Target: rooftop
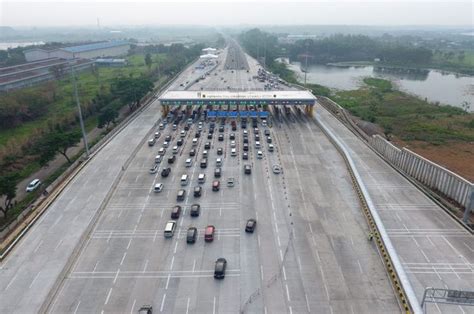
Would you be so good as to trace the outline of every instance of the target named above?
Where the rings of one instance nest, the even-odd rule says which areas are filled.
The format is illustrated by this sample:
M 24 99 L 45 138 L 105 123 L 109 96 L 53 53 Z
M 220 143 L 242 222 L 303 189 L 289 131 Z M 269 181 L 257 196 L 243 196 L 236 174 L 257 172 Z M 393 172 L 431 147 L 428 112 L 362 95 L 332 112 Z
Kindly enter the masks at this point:
M 102 49 L 120 46 L 125 45 L 129 45 L 130 43 L 126 41 L 112 41 L 108 42 L 104 42 L 89 44 L 82 45 L 69 47 L 61 48 L 62 50 L 74 53 Z

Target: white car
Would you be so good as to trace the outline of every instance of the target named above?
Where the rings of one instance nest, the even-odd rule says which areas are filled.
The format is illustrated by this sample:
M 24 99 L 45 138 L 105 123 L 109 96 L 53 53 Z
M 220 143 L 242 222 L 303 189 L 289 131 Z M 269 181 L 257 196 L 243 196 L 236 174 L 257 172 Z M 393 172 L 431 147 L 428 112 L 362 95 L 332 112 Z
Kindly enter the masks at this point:
M 152 174 L 153 174 L 157 173 L 158 169 L 158 164 L 155 164 L 149 169 L 149 173 Z
M 235 184 L 235 179 L 233 177 L 229 177 L 227 180 L 227 186 L 229 187 L 233 187 Z
M 273 173 L 276 174 L 280 174 L 282 170 L 280 166 L 278 165 L 273 165 L 272 168 Z
M 232 140 L 230 144 L 231 148 L 235 148 L 236 147 L 236 143 L 233 139 L 233 142 Z
M 41 181 L 38 179 L 34 179 L 34 180 L 30 182 L 26 188 L 26 192 L 32 192 L 38 188 L 41 184 Z
M 232 148 L 231 151 L 231 156 L 233 157 L 237 156 L 237 153 L 235 148 Z
M 257 157 L 258 159 L 262 159 L 263 157 L 263 152 L 259 150 L 258 152 L 257 150 Z
M 154 188 L 154 192 L 158 193 L 162 191 L 164 186 L 163 183 L 159 183 L 155 184 Z

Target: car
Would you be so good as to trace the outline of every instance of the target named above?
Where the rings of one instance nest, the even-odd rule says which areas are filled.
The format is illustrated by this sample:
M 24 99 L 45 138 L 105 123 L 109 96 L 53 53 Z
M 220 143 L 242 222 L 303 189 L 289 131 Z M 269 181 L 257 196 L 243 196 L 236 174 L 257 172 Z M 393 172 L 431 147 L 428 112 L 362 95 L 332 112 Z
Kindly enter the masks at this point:
M 231 141 L 230 146 L 231 148 L 235 148 L 236 146 L 236 142 L 235 141 Z
M 184 130 L 183 129 L 180 133 L 180 137 L 183 138 L 186 136 L 186 131 Z
M 150 138 L 148 141 L 148 146 L 154 146 L 156 142 L 156 139 L 154 138 Z
M 172 138 L 171 135 L 167 135 L 165 138 L 166 143 L 167 142 L 170 142 Z
M 166 149 L 164 148 L 160 148 L 158 152 L 158 155 L 165 155 L 166 151 Z
M 172 154 L 177 154 L 178 152 L 178 146 L 174 146 L 172 149 Z
M 254 232 L 255 228 L 257 223 L 255 219 L 248 219 L 246 223 L 245 230 L 245 232 L 252 233 Z
M 154 192 L 157 193 L 161 192 L 162 191 L 164 186 L 163 183 L 156 183 L 154 187 Z
M 157 173 L 158 169 L 158 164 L 153 164 L 151 168 L 149 169 L 149 173 L 152 174 L 153 174 Z
M 182 146 L 184 142 L 184 141 L 181 137 L 179 140 L 178 138 L 177 145 L 178 146 Z
M 195 149 L 191 149 L 189 153 L 190 158 L 191 157 L 196 155 L 196 150 Z
M 170 175 L 171 169 L 172 168 L 167 167 L 169 168 L 166 168 L 162 169 L 161 174 L 162 177 L 168 177 L 169 173 Z
M 259 150 L 258 152 L 257 150 L 257 157 L 258 159 L 262 159 L 263 157 L 263 152 Z
M 244 173 L 247 174 L 251 174 L 251 165 L 247 164 L 245 165 L 244 166 Z
M 177 124 L 173 124 L 172 126 L 172 130 L 176 130 L 177 128 Z
M 205 229 L 204 238 L 206 243 L 207 242 L 212 242 L 214 238 L 215 228 L 216 227 L 212 225 L 208 225 Z
M 185 197 L 186 191 L 184 189 L 180 189 L 177 194 L 177 201 L 183 201 Z
M 173 164 L 175 162 L 176 158 L 176 157 L 174 154 L 172 157 L 171 155 L 168 159 L 168 164 Z
M 207 137 L 207 139 L 212 139 L 212 133 L 209 133 Z
M 243 138 L 243 142 L 244 144 L 248 144 L 249 143 L 248 136 L 244 136 Z
M 200 163 L 200 168 L 204 169 L 207 168 L 207 159 L 205 158 L 203 158 Z
M 223 133 L 224 131 L 224 126 L 219 126 L 219 133 Z
M 192 158 L 187 158 L 185 162 L 185 166 L 187 167 L 191 167 L 192 165 Z
M 230 137 L 229 135 L 230 139 L 231 140 L 235 140 L 235 133 L 230 133 Z
M 266 136 L 270 136 L 270 131 L 267 129 L 265 129 L 264 134 Z
M 272 138 L 269 136 L 267 136 L 267 143 L 270 143 L 268 144 L 272 143 Z
M 223 153 L 223 148 L 218 148 L 217 151 L 217 155 L 222 155 Z
M 212 184 L 212 190 L 215 191 L 219 191 L 220 187 L 220 181 L 218 180 L 214 180 Z
M 155 139 L 158 139 L 161 135 L 161 133 L 159 132 L 155 132 L 154 135 Z
M 191 207 L 190 212 L 190 216 L 193 217 L 198 217 L 200 214 L 200 205 L 198 204 L 192 204 Z
M 274 150 L 274 145 L 273 144 L 269 144 L 268 146 L 268 150 L 269 152 L 273 152 Z
M 224 137 L 223 134 L 219 134 L 218 140 L 220 141 L 224 141 Z
M 192 244 L 195 243 L 197 238 L 198 232 L 196 227 L 189 227 L 186 234 L 186 241 L 188 244 Z
M 205 147 L 203 148 L 207 150 L 211 148 L 211 146 L 210 142 L 206 142 L 204 146 Z
M 280 166 L 278 165 L 273 165 L 272 168 L 273 173 L 276 174 L 280 174 L 282 170 Z
M 35 179 L 31 181 L 26 188 L 26 192 L 33 192 L 35 190 L 42 184 L 40 180 L 39 179 Z
M 260 137 L 257 133 L 255 136 L 255 141 L 260 141 Z
M 163 161 L 163 156 L 162 155 L 159 155 L 155 156 L 155 163 L 161 163 L 162 159 Z
M 244 136 L 248 135 L 248 131 L 246 130 L 244 130 L 243 133 Z
M 207 158 L 208 156 L 208 151 L 206 150 L 204 150 L 202 156 L 204 157 L 202 158 Z
M 230 187 L 234 187 L 235 183 L 235 179 L 233 177 L 229 177 L 227 180 L 227 186 Z
M 226 259 L 224 258 L 218 258 L 215 263 L 215 265 L 214 278 L 218 279 L 222 279 L 225 278 L 225 274 L 227 263 Z
M 217 167 L 214 172 L 214 177 L 216 178 L 220 178 L 221 176 L 221 172 L 222 172 L 220 167 Z
M 246 143 L 244 143 L 243 146 L 243 151 L 245 151 L 245 152 L 249 151 L 249 145 Z
M 198 183 L 199 183 L 201 184 L 205 182 L 206 176 L 204 173 L 200 173 L 198 176 Z
M 200 186 L 196 186 L 194 189 L 194 197 L 200 197 L 202 193 L 202 187 Z
M 197 132 L 196 132 L 194 137 L 196 138 L 200 138 L 201 134 L 201 132 L 199 131 Z
M 181 208 L 182 210 L 181 206 L 177 205 L 173 207 L 171 211 L 171 219 L 179 219 L 180 214 L 181 212 Z
M 176 221 L 172 220 L 171 220 L 167 222 L 165 226 L 164 235 L 165 238 L 169 238 L 173 237 L 176 227 Z
M 231 151 L 231 156 L 233 157 L 237 156 L 237 152 L 235 148 L 232 148 Z
M 140 314 L 151 314 L 153 313 L 153 309 L 151 305 L 145 305 L 141 306 L 138 312 Z
M 165 128 L 165 125 L 162 123 L 159 124 L 159 129 L 162 130 Z
M 248 153 L 247 152 L 243 152 L 242 159 L 244 160 L 248 160 Z

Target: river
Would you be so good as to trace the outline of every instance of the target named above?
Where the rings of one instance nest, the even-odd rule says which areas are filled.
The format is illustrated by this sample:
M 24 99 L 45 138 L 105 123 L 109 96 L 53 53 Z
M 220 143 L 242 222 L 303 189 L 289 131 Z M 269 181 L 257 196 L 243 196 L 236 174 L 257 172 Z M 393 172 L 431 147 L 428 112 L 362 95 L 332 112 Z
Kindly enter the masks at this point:
M 470 105 L 470 111 L 474 111 L 474 77 L 457 75 L 436 70 L 415 70 L 387 68 L 370 66 L 345 67 L 318 65 L 312 65 L 308 67 L 307 78 L 307 82 L 321 85 L 341 90 L 351 90 L 356 89 L 363 85 L 363 77 L 373 77 L 387 79 L 393 82 L 399 90 L 412 94 L 432 102 L 460 107 L 462 103 L 467 101 Z M 304 72 L 302 72 L 298 61 L 288 65 L 291 70 L 295 71 L 300 81 L 304 82 Z

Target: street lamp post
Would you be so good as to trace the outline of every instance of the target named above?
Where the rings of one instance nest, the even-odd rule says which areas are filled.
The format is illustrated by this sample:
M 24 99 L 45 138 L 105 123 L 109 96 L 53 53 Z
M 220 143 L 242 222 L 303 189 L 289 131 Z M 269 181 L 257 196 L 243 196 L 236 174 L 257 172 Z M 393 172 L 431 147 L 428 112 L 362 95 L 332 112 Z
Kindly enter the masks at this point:
M 83 137 L 84 144 L 86 152 L 86 158 L 89 158 L 90 154 L 84 124 L 82 114 L 81 106 L 79 100 L 77 86 L 74 69 L 71 63 L 70 64 L 71 72 L 74 90 L 74 93 L 76 102 L 78 109 L 80 124 Z

